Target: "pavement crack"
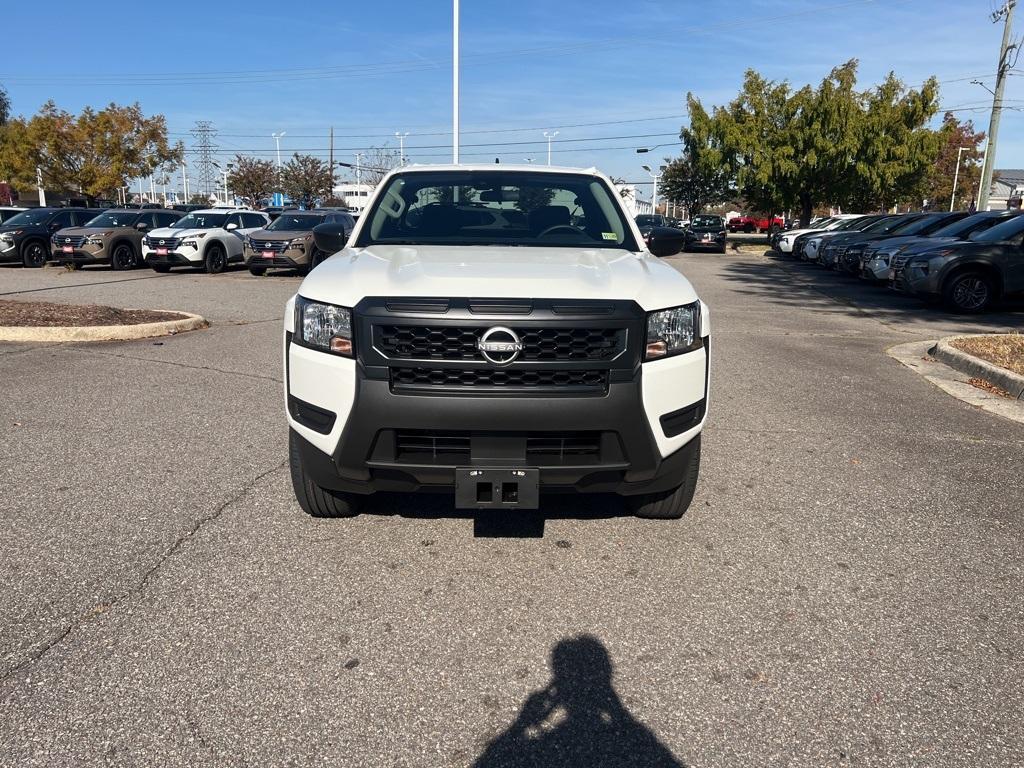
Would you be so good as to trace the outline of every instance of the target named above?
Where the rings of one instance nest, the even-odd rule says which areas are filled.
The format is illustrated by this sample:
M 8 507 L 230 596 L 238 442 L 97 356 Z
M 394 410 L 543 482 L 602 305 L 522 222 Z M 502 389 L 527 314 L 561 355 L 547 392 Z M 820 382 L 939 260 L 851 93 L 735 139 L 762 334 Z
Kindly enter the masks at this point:
M 142 280 L 161 279 L 169 277 L 169 275 L 163 274 L 155 274 L 147 276 L 110 280 L 87 283 L 77 283 L 64 285 L 0 292 L 0 296 L 8 296 L 32 293 L 45 292 L 65 289 L 101 287 L 114 284 L 126 282 L 133 282 Z
M 210 371 L 232 376 L 271 381 L 282 384 L 284 379 L 277 377 L 222 369 L 211 366 L 204 366 L 140 356 L 104 352 L 97 350 L 89 350 L 77 349 L 74 351 L 92 353 L 103 356 L 143 362 L 174 366 L 188 369 Z
M 225 510 L 245 497 L 261 480 L 286 467 L 288 463 L 287 458 L 273 467 L 259 474 L 247 482 L 235 493 L 211 512 L 194 520 L 186 530 L 180 534 L 155 562 L 145 570 L 139 580 L 116 597 L 97 606 L 91 606 L 74 618 L 60 631 L 56 633 L 43 644 L 31 652 L 20 662 L 14 665 L 0 675 L 0 689 L 23 670 L 39 661 L 75 631 L 141 593 L 161 568 L 172 558 L 198 533 L 205 527 L 219 519 Z

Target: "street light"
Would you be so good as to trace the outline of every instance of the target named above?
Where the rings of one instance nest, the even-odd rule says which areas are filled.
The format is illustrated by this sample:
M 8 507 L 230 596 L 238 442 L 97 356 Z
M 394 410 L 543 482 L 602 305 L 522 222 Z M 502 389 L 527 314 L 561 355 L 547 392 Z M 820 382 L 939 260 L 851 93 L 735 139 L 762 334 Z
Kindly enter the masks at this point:
M 954 211 L 954 206 L 958 181 L 958 177 L 962 153 L 971 149 L 970 147 L 959 147 L 958 151 L 956 167 L 954 177 L 950 206 L 950 212 Z
M 286 132 L 282 131 L 281 133 L 272 133 L 272 138 L 274 138 L 276 143 L 277 153 L 277 165 L 279 169 L 281 166 L 280 139 L 286 135 Z
M 665 166 L 660 166 L 657 174 L 654 173 L 649 165 L 642 165 L 642 168 L 651 176 L 653 189 L 652 196 L 652 213 L 656 213 L 657 203 L 657 186 L 659 181 L 663 174 L 660 172 L 664 170 Z
M 548 148 L 547 146 L 547 165 L 551 167 L 552 161 L 551 157 L 552 149 L 552 140 L 560 133 L 556 130 L 550 134 L 546 131 L 543 132 L 544 137 L 547 139 Z
M 222 168 L 215 160 L 211 164 L 218 168 L 218 169 L 223 176 L 224 194 L 224 203 L 228 205 L 228 185 L 227 181 L 231 170 L 235 165 L 232 163 L 227 163 L 226 168 Z
M 676 146 L 677 142 L 669 143 L 657 145 L 650 147 L 646 147 L 638 148 L 634 151 L 639 154 L 647 153 L 659 148 L 669 146 Z
M 401 133 L 396 131 L 395 136 L 399 139 L 400 145 L 400 165 L 403 166 L 406 164 L 404 152 L 404 139 L 409 136 L 409 132 Z

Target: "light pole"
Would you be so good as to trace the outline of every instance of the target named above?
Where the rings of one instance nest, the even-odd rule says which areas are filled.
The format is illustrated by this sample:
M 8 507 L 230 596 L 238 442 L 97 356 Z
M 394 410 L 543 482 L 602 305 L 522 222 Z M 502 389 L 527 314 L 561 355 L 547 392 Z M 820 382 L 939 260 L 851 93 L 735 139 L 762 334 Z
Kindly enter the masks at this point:
M 355 169 L 356 175 L 356 181 L 357 191 L 361 191 L 361 167 L 362 153 L 358 153 L 355 155 L 356 161 Z
M 404 142 L 405 138 L 409 135 L 409 132 L 401 133 L 396 131 L 395 136 L 399 139 L 400 145 L 400 165 L 404 166 L 406 163 L 404 152 Z
M 971 149 L 970 147 L 958 147 L 957 162 L 954 177 L 951 199 L 949 211 L 951 212 L 954 210 L 954 206 L 958 181 L 958 177 L 962 153 Z
M 460 108 L 459 95 L 460 69 L 459 58 L 459 31 L 460 11 L 459 0 L 453 0 L 453 164 L 459 164 L 459 151 L 460 131 L 459 118 Z
M 234 165 L 233 163 L 227 163 L 225 168 L 223 168 L 215 161 L 211 163 L 219 170 L 223 177 L 224 199 L 225 205 L 229 204 L 228 197 L 228 179 L 231 169 L 233 169 Z
M 276 143 L 277 165 L 279 170 L 281 166 L 280 139 L 286 135 L 286 132 L 282 131 L 281 133 L 272 133 L 272 138 L 274 138 Z
M 560 133 L 556 130 L 550 134 L 546 131 L 543 132 L 544 137 L 547 139 L 547 165 L 551 167 L 552 161 L 551 155 L 552 153 L 552 140 Z
M 657 186 L 662 174 L 664 166 L 659 166 L 659 173 L 655 174 L 649 165 L 642 165 L 642 168 L 651 176 L 653 189 L 652 194 L 652 213 L 656 215 L 657 201 Z

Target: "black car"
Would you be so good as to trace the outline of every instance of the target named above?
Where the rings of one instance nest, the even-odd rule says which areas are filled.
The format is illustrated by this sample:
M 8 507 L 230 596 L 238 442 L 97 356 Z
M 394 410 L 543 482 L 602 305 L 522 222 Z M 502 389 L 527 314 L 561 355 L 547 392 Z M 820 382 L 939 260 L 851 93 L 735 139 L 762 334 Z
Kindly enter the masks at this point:
M 189 213 L 196 210 L 203 210 L 208 208 L 208 206 L 193 204 L 174 204 L 169 206 L 170 210 L 177 211 L 183 213 Z
M 904 279 L 910 293 L 928 300 L 941 299 L 951 310 L 968 313 L 979 313 L 987 310 L 1002 297 L 1017 294 L 1024 294 L 1024 216 L 1015 216 L 996 226 L 972 236 L 970 240 L 938 245 L 933 249 L 915 255 L 904 267 Z
M 726 250 L 726 225 L 722 216 L 716 215 L 698 215 L 693 217 L 692 221 L 685 231 L 685 238 L 683 250 L 687 252 L 697 249 L 711 249 L 724 254 Z
M 873 235 L 851 245 L 844 253 L 842 269 L 864 279 L 883 280 L 887 278 L 887 266 L 882 270 L 875 260 L 875 254 L 879 249 L 896 248 L 915 240 L 931 237 L 934 233 L 969 216 L 968 211 L 928 213 L 913 221 L 903 225 L 887 235 Z M 875 270 L 869 269 L 869 263 L 879 267 Z
M 51 238 L 58 230 L 68 227 L 81 226 L 101 212 L 95 209 L 77 208 L 36 208 L 24 211 L 9 219 L 0 226 L 0 263 L 20 262 L 27 267 L 43 267 L 51 257 Z
M 646 240 L 653 229 L 669 226 L 665 217 L 657 214 L 643 214 L 635 217 L 635 221 L 643 238 Z
M 856 231 L 852 230 L 836 235 L 828 240 L 819 251 L 818 264 L 828 269 L 843 270 L 843 258 L 846 251 L 851 245 L 859 242 L 863 239 L 878 235 L 884 236 L 891 234 L 896 230 L 907 225 L 918 218 L 921 214 L 912 214 L 906 215 L 895 214 L 891 215 L 882 215 L 865 228 Z

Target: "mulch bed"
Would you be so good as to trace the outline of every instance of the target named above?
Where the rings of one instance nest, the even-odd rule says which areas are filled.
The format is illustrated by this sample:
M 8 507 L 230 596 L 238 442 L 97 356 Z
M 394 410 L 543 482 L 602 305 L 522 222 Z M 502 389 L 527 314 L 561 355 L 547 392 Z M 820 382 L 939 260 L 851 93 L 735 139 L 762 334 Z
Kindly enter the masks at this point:
M 171 312 L 136 309 L 123 309 L 99 305 L 76 305 L 41 302 L 0 300 L 0 326 L 33 327 L 104 326 L 131 325 L 178 320 L 183 319 L 181 314 Z
M 1024 335 L 1013 333 L 1011 334 L 996 334 L 963 338 L 952 342 L 952 346 L 962 351 L 1019 374 L 1024 375 Z

